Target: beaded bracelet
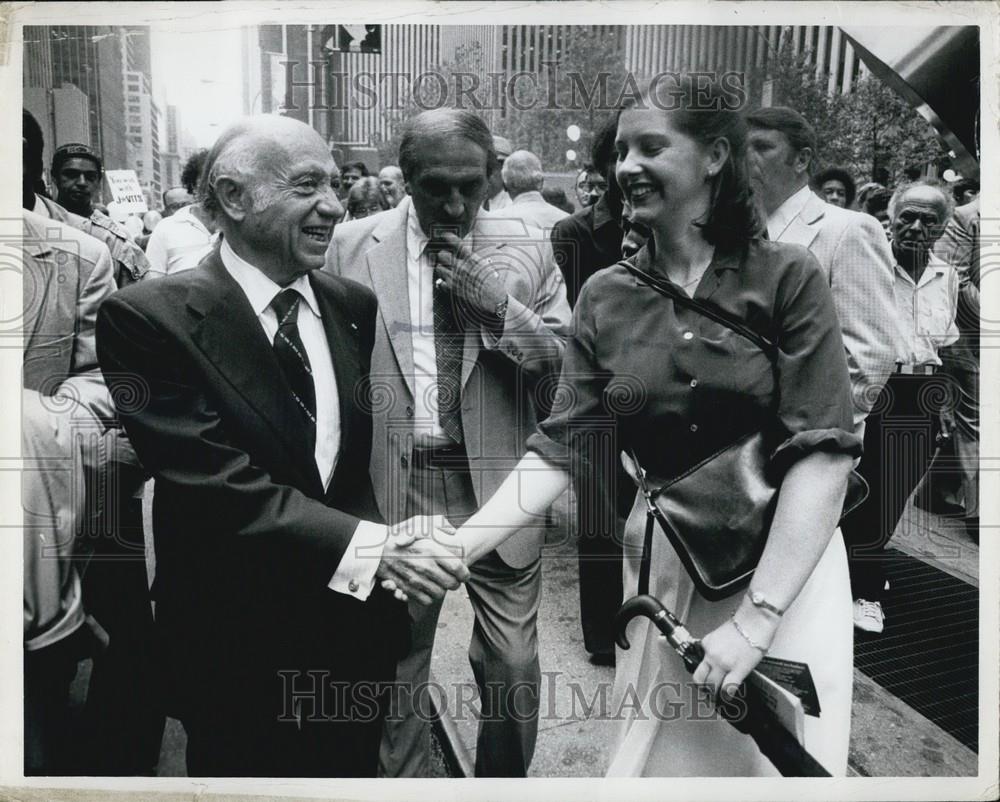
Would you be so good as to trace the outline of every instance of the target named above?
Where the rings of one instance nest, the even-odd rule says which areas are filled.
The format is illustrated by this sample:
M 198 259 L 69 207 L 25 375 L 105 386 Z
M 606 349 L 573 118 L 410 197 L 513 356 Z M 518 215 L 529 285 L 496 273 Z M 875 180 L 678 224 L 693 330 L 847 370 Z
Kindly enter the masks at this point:
M 737 620 L 735 614 L 731 616 L 731 620 L 736 630 L 745 641 L 752 647 L 760 651 L 764 655 L 766 655 L 768 651 L 768 647 L 763 647 L 754 641 L 743 628 Z

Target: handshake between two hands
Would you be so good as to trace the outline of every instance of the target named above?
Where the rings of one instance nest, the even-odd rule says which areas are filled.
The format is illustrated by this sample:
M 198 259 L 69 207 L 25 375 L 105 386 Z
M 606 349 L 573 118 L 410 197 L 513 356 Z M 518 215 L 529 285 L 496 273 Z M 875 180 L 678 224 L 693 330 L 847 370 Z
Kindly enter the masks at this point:
M 406 601 L 411 598 L 421 604 L 426 605 L 443 598 L 447 591 L 455 589 L 469 578 L 469 571 L 465 561 L 465 549 L 454 528 L 440 515 L 430 516 L 417 516 L 388 527 L 388 536 L 376 574 L 383 588 L 393 593 L 397 600 Z

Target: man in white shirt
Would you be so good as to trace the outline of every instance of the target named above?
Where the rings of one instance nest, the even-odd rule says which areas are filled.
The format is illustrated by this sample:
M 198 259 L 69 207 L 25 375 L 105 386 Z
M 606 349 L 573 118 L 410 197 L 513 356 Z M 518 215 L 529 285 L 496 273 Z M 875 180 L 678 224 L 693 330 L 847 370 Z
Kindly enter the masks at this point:
M 496 161 L 488 126 L 469 110 L 438 109 L 420 114 L 408 123 L 400 141 L 400 162 L 411 195 L 391 211 L 338 226 L 328 254 L 327 270 L 370 286 L 378 298 L 379 316 L 372 359 L 373 384 L 378 388 L 371 473 L 379 506 L 389 523 L 419 513 L 444 515 L 457 527 L 495 492 L 526 450 L 526 441 L 536 424 L 535 391 L 558 373 L 571 315 L 562 278 L 548 238 L 501 213 L 480 211 Z M 482 697 L 493 711 L 480 720 L 475 776 L 526 776 L 535 747 L 540 679 L 536 625 L 541 586 L 540 551 L 544 532 L 540 523 L 519 531 L 471 566 L 467 592 L 477 620 L 468 652 Z M 413 612 L 412 649 L 398 667 L 400 716 L 386 721 L 379 772 L 390 777 L 425 776 L 430 761 L 430 727 L 425 715 L 427 683 L 440 606 Z
M 549 234 L 556 223 L 569 216 L 566 212 L 548 203 L 542 196 L 541 192 L 544 182 L 541 163 L 537 156 L 526 150 L 519 150 L 511 154 L 504 162 L 501 172 L 504 186 L 513 202 L 503 210 L 504 216 L 510 219 L 518 219 Z
M 212 216 L 204 210 L 201 204 L 193 202 L 201 177 L 208 150 L 200 150 L 192 155 L 185 164 L 181 176 L 184 194 L 189 198 L 187 203 L 175 206 L 170 215 L 165 217 L 153 230 L 146 245 L 146 256 L 150 265 L 150 272 L 160 277 L 193 268 L 211 251 L 217 237 Z M 173 189 L 163 194 L 165 203 Z
M 931 250 L 952 214 L 953 202 L 948 190 L 928 182 L 919 182 L 897 189 L 888 205 L 893 235 L 895 305 L 902 325 L 902 337 L 897 354 L 895 373 L 890 377 L 866 423 L 864 453 L 858 470 L 870 485 L 870 497 L 841 523 L 849 552 L 852 586 L 856 601 L 855 622 L 858 628 L 877 635 L 884 630 L 885 616 L 882 605 L 885 595 L 884 547 L 893 534 L 910 496 L 930 466 L 939 436 L 950 436 L 960 391 L 953 378 L 941 372 L 940 350 L 958 340 L 959 332 L 956 320 L 959 292 L 958 270 L 939 259 Z
M 118 411 L 142 461 L 157 479 L 154 502 L 157 621 L 163 635 L 171 714 L 181 719 L 188 734 L 188 773 L 192 776 L 374 776 L 388 687 L 408 639 L 405 608 L 375 584 L 389 578 L 415 601 L 429 603 L 468 578 L 466 567 L 439 541 L 405 535 L 381 524 L 367 469 L 371 446 L 371 417 L 365 397 L 376 316 L 375 297 L 360 285 L 319 272 L 335 223 L 343 214 L 332 185 L 339 173 L 324 142 L 311 128 L 290 118 L 265 116 L 243 119 L 222 133 L 206 160 L 206 205 L 225 238 L 201 266 L 171 281 L 149 282 L 113 296 L 101 307 L 97 329 L 98 357 L 115 397 L 143 397 Z M 432 520 L 409 521 L 417 536 L 431 532 Z
M 201 208 L 199 204 L 191 204 L 182 207 L 169 217 L 162 220 L 153 231 L 149 238 L 146 249 L 146 256 L 150 264 L 150 272 L 162 276 L 168 275 L 194 268 L 212 250 L 215 238 L 211 219 Z

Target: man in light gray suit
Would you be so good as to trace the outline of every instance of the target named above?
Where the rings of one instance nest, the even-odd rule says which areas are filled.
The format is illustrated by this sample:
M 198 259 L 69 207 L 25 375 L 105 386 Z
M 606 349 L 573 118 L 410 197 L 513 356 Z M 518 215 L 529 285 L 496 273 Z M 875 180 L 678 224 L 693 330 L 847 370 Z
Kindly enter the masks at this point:
M 547 202 L 541 194 L 544 182 L 541 162 L 536 155 L 526 150 L 517 150 L 505 160 L 501 169 L 503 184 L 511 199 L 511 204 L 502 210 L 508 219 L 516 219 L 549 233 L 557 222 L 568 217 L 568 213 Z
M 80 576 L 75 565 L 75 537 L 86 513 L 83 472 L 84 463 L 96 465 L 97 443 L 104 435 L 105 421 L 114 414 L 111 398 L 97 363 L 94 330 L 98 307 L 115 289 L 111 254 L 103 243 L 63 223 L 24 210 L 22 257 L 24 359 L 22 379 L 22 442 L 26 468 L 22 476 L 24 559 L 24 626 L 25 774 L 77 774 L 74 761 L 82 745 L 69 743 L 69 690 L 80 660 L 89 652 L 92 638 L 87 630 Z
M 480 210 L 497 160 L 487 125 L 469 111 L 441 109 L 423 113 L 410 122 L 401 140 L 399 161 L 410 194 L 395 209 L 336 227 L 325 269 L 368 285 L 377 295 L 379 311 L 368 396 L 374 419 L 372 478 L 380 509 L 389 523 L 417 513 L 442 514 L 456 527 L 491 496 L 525 451 L 525 440 L 536 424 L 535 397 L 557 375 L 571 315 L 560 270 L 556 269 L 548 239 L 520 222 Z M 540 589 L 541 519 L 538 526 L 519 532 L 472 566 L 467 588 L 476 618 L 469 654 L 483 706 L 476 760 L 476 776 L 525 776 L 532 757 L 537 730 L 539 671 L 536 628 Z M 429 766 L 429 725 L 413 710 L 413 696 L 426 684 L 440 603 L 424 610 L 413 609 L 412 650 L 397 668 L 398 709 L 391 712 L 383 733 L 379 772 L 386 776 L 424 776 Z M 416 700 L 416 710 L 428 710 L 426 701 Z
M 857 433 L 863 434 L 864 421 L 895 366 L 902 335 L 894 301 L 894 257 L 881 225 L 871 216 L 833 206 L 817 197 L 807 185 L 817 150 L 816 135 L 811 125 L 798 112 L 786 107 L 763 108 L 748 115 L 751 176 L 767 217 L 767 230 L 770 240 L 802 244 L 811 250 L 828 276 L 842 331 L 854 397 L 854 420 Z M 855 600 L 855 624 L 859 622 L 863 607 L 862 600 Z

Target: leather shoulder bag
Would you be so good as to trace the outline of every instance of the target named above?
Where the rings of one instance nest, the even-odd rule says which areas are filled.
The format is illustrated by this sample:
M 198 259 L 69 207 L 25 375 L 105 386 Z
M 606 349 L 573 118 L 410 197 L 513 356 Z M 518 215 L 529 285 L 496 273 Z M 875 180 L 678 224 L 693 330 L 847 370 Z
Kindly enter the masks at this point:
M 647 518 L 639 580 L 639 594 L 648 593 L 652 532 L 656 521 L 678 555 L 701 596 L 712 601 L 729 597 L 748 585 L 765 546 L 775 510 L 780 484 L 770 478 L 767 468 L 771 455 L 763 430 L 747 434 L 674 477 L 664 480 L 652 476 L 643 469 L 633 451 L 629 455 L 634 467 L 633 477 L 646 502 Z M 676 304 L 694 310 L 739 334 L 759 347 L 774 365 L 777 351 L 775 344 L 724 310 L 688 296 L 674 286 L 626 262 L 621 262 L 637 279 Z M 862 503 L 869 493 L 866 481 L 855 471 L 851 472 L 841 518 Z

